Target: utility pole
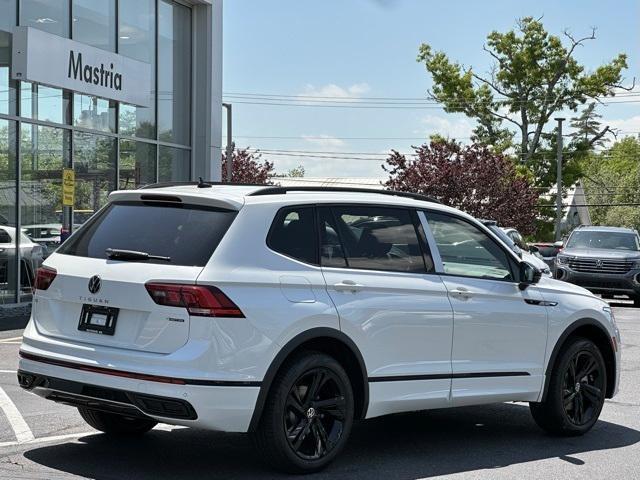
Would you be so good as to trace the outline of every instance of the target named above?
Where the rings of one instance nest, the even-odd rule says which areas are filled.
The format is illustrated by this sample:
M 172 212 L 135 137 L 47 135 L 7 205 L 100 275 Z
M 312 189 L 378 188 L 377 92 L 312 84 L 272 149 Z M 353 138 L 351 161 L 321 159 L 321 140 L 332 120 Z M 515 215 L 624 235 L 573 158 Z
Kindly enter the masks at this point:
M 557 187 L 556 200 L 556 214 L 555 237 L 555 241 L 561 240 L 561 236 L 562 206 L 562 174 L 563 152 L 563 145 L 562 122 L 566 119 L 562 118 L 557 118 L 555 119 L 558 123 L 557 134 L 557 182 L 556 189 Z
M 232 164 L 234 147 L 232 139 L 232 104 L 228 103 L 222 103 L 223 107 L 227 110 L 227 120 L 226 124 L 227 132 L 226 159 L 227 160 L 226 167 L 226 182 L 231 184 L 232 180 Z

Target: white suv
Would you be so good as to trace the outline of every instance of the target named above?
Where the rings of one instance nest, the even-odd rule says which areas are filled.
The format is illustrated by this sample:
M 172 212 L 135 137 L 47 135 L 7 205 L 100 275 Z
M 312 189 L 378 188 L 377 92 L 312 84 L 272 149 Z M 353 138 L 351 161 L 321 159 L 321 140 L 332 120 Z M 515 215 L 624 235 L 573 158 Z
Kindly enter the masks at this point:
M 609 305 L 578 286 L 539 276 L 539 271 L 523 262 L 486 227 L 468 215 L 419 195 L 361 190 L 215 185 L 202 182 L 188 185 L 163 185 L 111 193 L 108 204 L 48 258 L 39 272 L 32 316 L 20 350 L 19 379 L 21 386 L 47 399 L 75 406 L 90 426 L 109 434 L 142 434 L 159 422 L 234 432 L 250 432 L 261 453 L 278 468 L 294 472 L 315 471 L 325 466 L 342 450 L 355 420 L 406 411 L 510 401 L 529 402 L 534 419 L 544 430 L 563 435 L 583 434 L 594 425 L 607 398 L 617 393 L 620 366 L 620 337 Z

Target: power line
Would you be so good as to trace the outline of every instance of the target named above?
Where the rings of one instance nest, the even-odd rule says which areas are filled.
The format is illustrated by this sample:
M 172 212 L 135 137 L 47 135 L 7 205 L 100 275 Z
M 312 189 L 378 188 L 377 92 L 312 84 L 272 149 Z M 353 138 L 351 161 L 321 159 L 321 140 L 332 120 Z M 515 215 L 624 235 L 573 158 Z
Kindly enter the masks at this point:
M 234 104 L 240 104 L 266 106 L 289 107 L 324 108 L 366 109 L 412 110 L 418 110 L 441 109 L 447 108 L 442 104 L 426 104 L 418 106 L 414 106 L 398 104 L 373 104 L 365 102 L 340 102 L 303 103 L 293 102 L 288 103 L 278 102 L 256 101 L 242 101 L 230 99 Z M 640 100 L 632 100 L 630 101 L 608 102 L 600 102 L 607 105 L 627 103 L 640 103 Z M 461 105 L 467 105 L 466 103 Z

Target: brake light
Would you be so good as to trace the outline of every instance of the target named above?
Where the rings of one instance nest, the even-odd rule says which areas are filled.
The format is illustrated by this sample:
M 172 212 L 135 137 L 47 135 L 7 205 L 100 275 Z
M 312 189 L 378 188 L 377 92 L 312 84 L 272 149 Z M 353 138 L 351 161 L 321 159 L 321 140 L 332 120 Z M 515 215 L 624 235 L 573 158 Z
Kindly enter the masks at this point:
M 146 284 L 145 287 L 156 304 L 167 306 L 179 307 L 186 308 L 190 315 L 196 316 L 221 317 L 244 318 L 244 315 L 236 304 L 231 300 L 219 289 L 213 286 L 172 284 L 151 282 Z
M 47 290 L 57 275 L 57 271 L 55 269 L 48 267 L 44 266 L 37 269 L 36 273 L 35 288 L 37 290 Z

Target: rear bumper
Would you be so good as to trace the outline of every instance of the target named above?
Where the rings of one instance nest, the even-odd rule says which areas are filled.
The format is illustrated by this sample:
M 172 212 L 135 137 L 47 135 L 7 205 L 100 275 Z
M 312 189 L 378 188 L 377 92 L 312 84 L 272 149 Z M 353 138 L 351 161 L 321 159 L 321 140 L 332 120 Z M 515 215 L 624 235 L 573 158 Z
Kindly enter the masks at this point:
M 557 266 L 555 277 L 561 280 L 581 286 L 595 293 L 604 293 L 630 295 L 640 295 L 640 270 L 635 269 L 625 274 L 584 273 L 575 271 L 565 265 Z
M 25 371 L 19 370 L 17 374 L 19 383 L 21 387 L 46 399 L 76 407 L 84 407 L 127 416 L 141 418 L 147 418 L 157 415 L 167 418 L 189 420 L 197 420 L 197 414 L 193 406 L 184 400 L 143 394 L 135 392 L 84 384 L 77 382 Z
M 63 366 L 25 358 L 19 360 L 19 380 L 22 387 L 47 399 L 75 406 L 82 406 L 130 416 L 149 417 L 164 423 L 231 432 L 244 432 L 248 430 L 259 392 L 259 386 L 218 386 L 163 383 L 111 375 L 75 368 L 71 364 Z

